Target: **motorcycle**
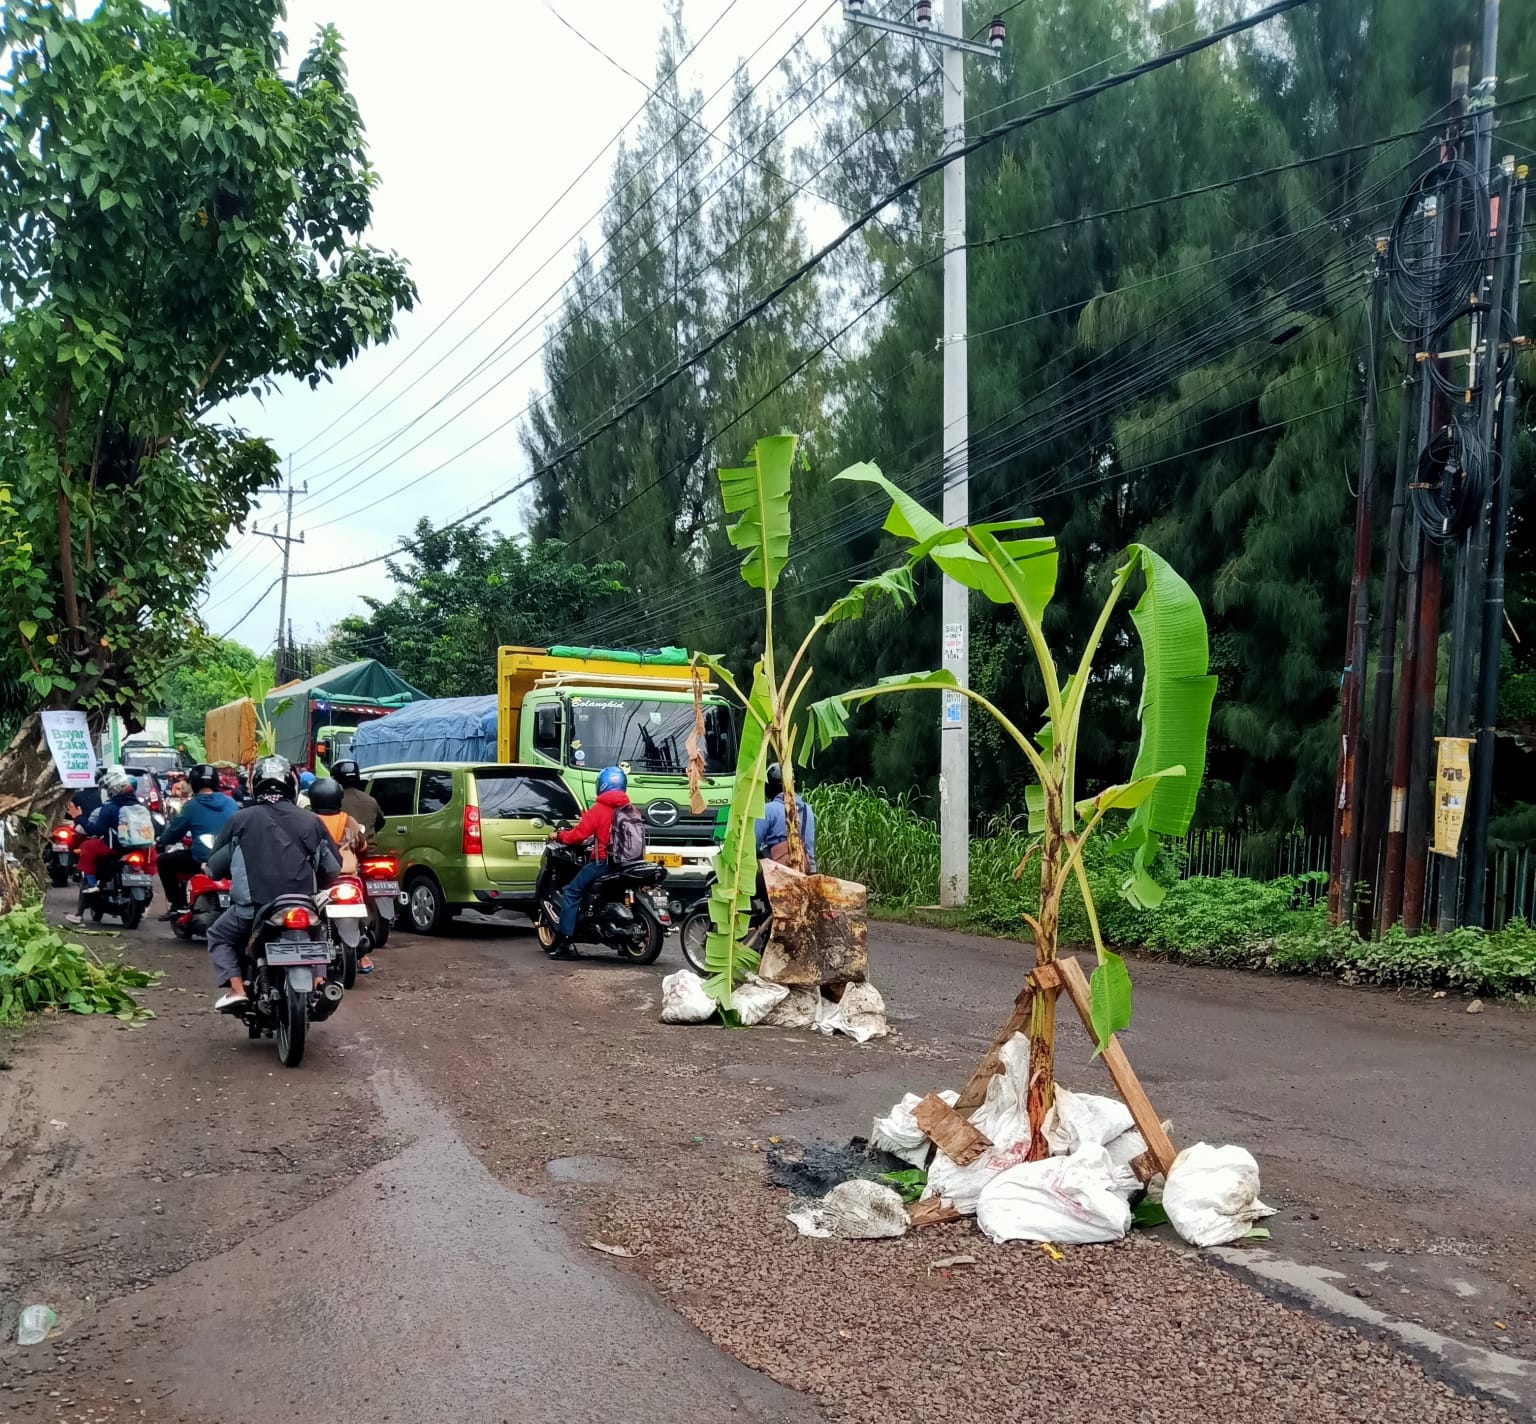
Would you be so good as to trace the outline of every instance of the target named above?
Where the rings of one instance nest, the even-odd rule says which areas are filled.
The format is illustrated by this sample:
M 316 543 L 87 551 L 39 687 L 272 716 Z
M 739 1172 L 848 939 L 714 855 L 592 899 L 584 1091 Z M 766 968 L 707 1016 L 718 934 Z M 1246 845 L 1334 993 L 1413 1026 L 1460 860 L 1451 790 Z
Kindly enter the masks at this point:
M 77 822 L 64 822 L 53 830 L 43 852 L 44 867 L 52 885 L 62 887 L 78 874 L 76 848 L 81 837 Z
M 230 905 L 231 883 L 228 879 L 216 879 L 208 875 L 205 868 L 199 866 L 189 874 L 178 876 L 183 885 L 183 902 L 186 907 L 170 921 L 172 930 L 178 939 L 205 938 L 212 923 Z M 202 842 L 205 854 L 212 849 L 213 836 L 204 835 L 198 838 Z M 192 838 L 188 836 L 184 843 L 190 848 Z
M 279 1062 L 286 1067 L 297 1067 L 303 1059 L 309 1022 L 321 1022 L 332 1015 L 343 999 L 342 967 L 327 928 L 326 918 L 314 899 L 304 894 L 283 895 L 257 913 L 250 938 L 241 953 L 241 970 L 250 1000 L 237 1012 L 252 1039 L 275 1036 Z
M 701 893 L 685 911 L 679 923 L 679 942 L 686 961 L 697 974 L 706 975 L 705 953 L 707 938 L 712 928 L 709 906 L 710 895 L 717 878 L 712 875 Z M 765 945 L 773 911 L 767 900 L 754 890 L 748 913 L 748 927 L 742 942 L 760 952 Z
M 368 914 L 367 932 L 372 949 L 381 949 L 387 944 L 397 911 L 399 896 L 399 861 L 396 854 L 370 850 L 361 855 L 359 870 L 365 889 Z
M 357 876 L 341 875 L 329 886 L 319 891 L 315 900 L 324 916 L 336 956 L 339 960 L 342 986 L 347 989 L 354 987 L 358 973 L 359 952 L 364 932 L 362 923 L 370 914 L 363 883 Z
M 643 861 L 615 866 L 589 885 L 582 900 L 575 937 L 579 941 L 596 941 L 617 949 L 621 957 L 633 963 L 648 964 L 659 958 L 670 923 L 669 900 L 662 886 L 667 874 L 663 865 Z M 559 915 L 563 890 L 587 860 L 586 849 L 553 843 L 546 846 L 536 887 L 534 921 L 540 945 L 550 954 L 559 941 Z
M 153 849 L 137 847 L 123 850 L 104 863 L 93 896 L 88 900 L 86 910 L 93 922 L 100 922 L 104 915 L 111 915 L 120 919 L 125 929 L 133 930 L 138 927 L 153 896 Z

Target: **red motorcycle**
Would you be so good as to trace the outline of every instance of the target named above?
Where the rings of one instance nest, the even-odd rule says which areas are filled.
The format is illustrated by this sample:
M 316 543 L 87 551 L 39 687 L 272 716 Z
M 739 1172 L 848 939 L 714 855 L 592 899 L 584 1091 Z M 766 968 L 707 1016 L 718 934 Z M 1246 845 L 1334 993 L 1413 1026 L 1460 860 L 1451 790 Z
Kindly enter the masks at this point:
M 368 850 L 360 858 L 360 876 L 364 886 L 367 902 L 367 932 L 372 949 L 384 948 L 396 916 L 399 898 L 399 859 L 394 853 Z
M 184 908 L 170 922 L 173 933 L 180 939 L 206 938 L 209 927 L 230 904 L 231 882 L 227 879 L 213 879 L 202 866 L 187 873 L 178 873 L 177 880 L 181 883 Z M 192 839 L 189 835 L 183 843 L 190 850 Z

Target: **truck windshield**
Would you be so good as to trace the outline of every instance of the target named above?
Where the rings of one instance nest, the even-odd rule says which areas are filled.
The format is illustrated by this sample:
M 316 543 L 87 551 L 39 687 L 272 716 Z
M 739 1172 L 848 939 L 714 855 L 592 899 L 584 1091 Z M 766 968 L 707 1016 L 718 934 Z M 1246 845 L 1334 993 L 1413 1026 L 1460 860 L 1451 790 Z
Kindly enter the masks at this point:
M 587 770 L 624 762 L 636 773 L 685 775 L 687 768 L 687 740 L 694 726 L 693 702 L 578 695 L 569 698 L 571 726 L 567 757 L 570 765 Z M 733 774 L 736 757 L 735 730 L 728 706 L 720 703 L 705 703 L 707 732 L 702 745 L 707 776 Z

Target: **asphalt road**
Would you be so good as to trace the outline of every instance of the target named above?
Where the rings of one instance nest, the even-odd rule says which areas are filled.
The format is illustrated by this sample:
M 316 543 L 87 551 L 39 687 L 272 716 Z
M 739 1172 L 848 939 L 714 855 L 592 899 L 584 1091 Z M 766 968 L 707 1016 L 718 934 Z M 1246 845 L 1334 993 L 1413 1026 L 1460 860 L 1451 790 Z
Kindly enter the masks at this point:
M 201 949 L 175 945 L 161 925 L 124 938 L 130 957 L 167 973 L 151 998 L 161 1018 L 142 1031 L 71 1021 L 12 1045 L 13 1070 L 0 1077 L 0 1330 L 13 1340 L 15 1306 L 41 1298 L 57 1305 L 66 1328 L 45 1348 L 0 1347 L 0 1419 L 147 1417 L 159 1424 L 232 1424 L 271 1417 L 482 1420 L 795 1421 L 817 1417 L 806 1401 L 725 1356 L 634 1279 L 568 1236 L 558 1212 L 489 1172 L 448 1099 L 421 1086 L 449 1054 L 468 1093 L 477 1044 L 498 1033 L 476 988 L 513 968 L 512 990 L 538 996 L 549 981 L 522 928 L 463 927 L 448 942 L 395 937 L 375 975 L 314 1033 L 304 1067 L 289 1073 L 233 1024 L 206 1011 L 213 990 Z M 1500 1007 L 1468 1016 L 1464 1000 L 1391 995 L 1333 984 L 1132 962 L 1137 1014 L 1125 1047 L 1177 1141 L 1241 1142 L 1257 1154 L 1276 1217 L 1274 1249 L 1232 1263 L 1266 1289 L 1358 1321 L 1452 1376 L 1528 1410 L 1536 1398 L 1536 1329 L 1530 1297 L 1536 1242 L 1529 1220 L 1536 1016 Z M 740 1075 L 782 1085 L 789 1108 L 762 1129 L 827 1141 L 860 1132 L 903 1091 L 958 1085 L 1005 1015 L 1030 961 L 1025 945 L 893 925 L 871 927 L 871 975 L 889 1002 L 897 1039 L 829 1074 L 792 1048 L 743 1060 Z M 1075 1023 L 1061 1035 L 1057 1076 L 1080 1090 L 1108 1090 Z M 412 1041 L 413 1005 L 394 994 L 406 968 L 434 1003 L 432 1041 Z M 674 943 L 653 971 L 610 965 L 636 1005 L 680 959 Z M 622 1053 L 627 1030 L 610 1005 L 571 1026 Z

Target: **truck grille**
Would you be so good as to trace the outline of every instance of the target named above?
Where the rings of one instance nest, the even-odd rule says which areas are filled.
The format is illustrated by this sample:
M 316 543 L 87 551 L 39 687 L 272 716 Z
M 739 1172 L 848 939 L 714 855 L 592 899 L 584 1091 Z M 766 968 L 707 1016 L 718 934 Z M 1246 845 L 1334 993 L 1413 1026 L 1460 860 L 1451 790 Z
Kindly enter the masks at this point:
M 709 808 L 701 815 L 694 815 L 685 803 L 677 807 L 678 817 L 673 825 L 660 825 L 648 814 L 650 807 L 642 808 L 647 844 L 655 846 L 710 844 L 723 839 L 726 807 Z

